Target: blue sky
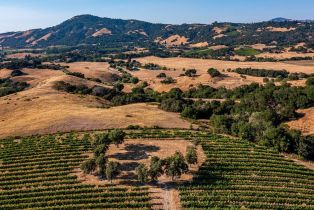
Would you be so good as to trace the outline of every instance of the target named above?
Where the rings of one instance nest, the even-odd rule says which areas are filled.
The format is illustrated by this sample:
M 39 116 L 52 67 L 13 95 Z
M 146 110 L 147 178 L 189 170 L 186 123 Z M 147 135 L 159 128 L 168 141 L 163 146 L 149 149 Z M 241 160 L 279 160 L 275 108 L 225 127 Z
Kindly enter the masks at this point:
M 181 23 L 210 23 L 214 21 L 245 22 L 254 22 L 266 20 L 276 17 L 284 17 L 294 19 L 314 19 L 314 1 L 310 0 L 0 0 L 0 32 L 24 30 L 32 28 L 43 28 L 55 25 L 73 16 L 81 14 L 91 14 L 103 17 L 119 18 L 126 19 L 137 19 L 151 22 L 168 23 L 176 24 Z

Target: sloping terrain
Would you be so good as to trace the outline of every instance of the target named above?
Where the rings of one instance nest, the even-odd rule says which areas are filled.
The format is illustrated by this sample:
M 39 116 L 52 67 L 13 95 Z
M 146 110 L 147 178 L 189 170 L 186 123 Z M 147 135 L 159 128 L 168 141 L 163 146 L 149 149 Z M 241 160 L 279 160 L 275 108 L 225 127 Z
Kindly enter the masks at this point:
M 130 125 L 170 127 L 176 127 L 189 128 L 189 123 L 179 118 L 178 114 L 165 112 L 159 109 L 157 105 L 141 104 L 133 104 L 124 106 L 108 108 L 109 102 L 93 96 L 76 95 L 58 91 L 53 88 L 54 83 L 58 81 L 64 81 L 73 84 L 83 84 L 90 87 L 102 84 L 67 75 L 60 71 L 27 69 L 23 71 L 28 75 L 13 78 L 17 81 L 26 81 L 32 85 L 30 89 L 0 98 L 0 137 L 39 134 L 61 132 L 76 130 L 88 130 L 112 128 L 124 128 Z
M 278 70 L 282 70 L 284 69 L 290 72 L 295 72 L 314 73 L 314 69 L 310 66 L 305 66 L 279 62 L 247 62 L 227 61 L 203 59 L 183 58 L 160 58 L 151 56 L 135 59 L 144 64 L 152 63 L 172 69 L 170 70 L 143 70 L 131 72 L 130 73 L 144 81 L 148 82 L 152 88 L 160 92 L 165 91 L 169 91 L 171 88 L 178 87 L 183 90 L 187 90 L 191 87 L 200 84 L 209 85 L 213 87 L 220 87 L 233 88 L 248 84 L 255 82 L 263 84 L 263 78 L 261 77 L 246 76 L 245 78 L 236 73 L 227 71 L 228 69 L 245 68 L 269 69 Z M 161 79 L 156 76 L 161 73 L 165 73 L 168 77 L 169 75 L 177 81 L 171 84 L 162 84 Z M 213 78 L 206 72 L 210 68 L 216 68 L 222 73 L 226 75 L 226 77 Z M 197 72 L 195 77 L 180 76 L 184 73 L 183 69 L 196 69 Z M 293 85 L 304 85 L 304 80 L 302 80 L 289 82 Z
M 193 182 L 188 184 L 180 189 L 181 204 L 184 209 L 314 209 L 314 204 L 313 200 L 314 180 L 313 178 L 314 172 L 285 158 L 277 153 L 264 147 L 258 146 L 239 139 L 232 139 L 214 136 L 203 139 L 202 145 L 207 157 L 206 161 L 194 177 Z
M 314 107 L 311 107 L 311 108 L 299 110 L 298 112 L 304 115 L 300 118 L 296 120 L 292 121 L 291 120 L 288 124 L 291 128 L 300 130 L 306 135 L 313 135 L 314 133 Z

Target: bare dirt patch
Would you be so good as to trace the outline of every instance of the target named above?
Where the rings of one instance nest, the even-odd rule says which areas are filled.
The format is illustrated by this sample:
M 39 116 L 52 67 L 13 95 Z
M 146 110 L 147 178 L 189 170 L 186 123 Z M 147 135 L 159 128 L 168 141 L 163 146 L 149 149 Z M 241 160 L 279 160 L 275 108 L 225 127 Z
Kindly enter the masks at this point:
M 310 107 L 312 108 L 298 110 L 298 112 L 304 114 L 304 116 L 296 120 L 288 122 L 288 125 L 292 128 L 301 130 L 303 134 L 308 135 L 314 134 L 314 107 Z
M 266 30 L 273 32 L 287 32 L 296 30 L 296 28 L 292 28 L 278 27 L 267 27 Z
M 261 44 L 256 44 L 249 46 L 252 47 L 254 49 L 259 50 L 263 50 L 269 48 L 273 48 L 277 47 L 273 45 L 269 46 L 264 44 L 259 43 Z
M 187 44 L 188 42 L 188 38 L 187 38 L 183 36 L 175 35 L 173 35 L 163 40 L 157 40 L 160 44 L 164 44 L 168 46 L 177 46 L 183 44 Z
M 208 42 L 200 42 L 198 43 L 190 44 L 190 47 L 195 48 L 207 47 L 208 46 Z
M 135 168 L 140 164 L 149 165 L 150 159 L 153 156 L 157 156 L 161 158 L 165 158 L 171 156 L 177 151 L 178 151 L 185 155 L 187 147 L 193 145 L 192 143 L 186 140 L 176 139 L 127 139 L 123 145 L 119 146 L 119 148 L 113 145 L 109 147 L 108 155 L 109 159 L 120 162 L 122 166 L 122 172 L 117 183 L 125 183 L 123 179 L 136 179 Z M 192 176 L 205 161 L 206 158 L 203 150 L 201 146 L 197 146 L 198 164 L 190 166 L 190 173 L 182 175 L 180 179 L 173 181 L 168 177 L 164 176 L 159 178 L 158 184 L 150 185 L 149 191 L 150 193 L 152 205 L 152 209 L 164 209 L 168 210 L 177 209 L 181 209 L 179 193 L 175 185 L 180 182 L 191 181 Z
M 111 145 L 107 153 L 110 160 L 117 161 L 122 165 L 121 167 L 123 172 L 120 177 L 122 179 L 135 179 L 135 168 L 140 164 L 144 164 L 148 166 L 150 162 L 150 157 L 157 156 L 161 158 L 165 158 L 171 156 L 177 151 L 182 152 L 180 153 L 185 154 L 188 146 L 192 146 L 193 144 L 187 140 L 173 139 L 127 139 L 125 143 L 118 147 Z M 198 153 L 199 161 L 198 165 L 191 166 L 191 171 L 193 172 L 197 171 L 199 166 L 204 162 L 204 153 L 200 147 L 198 147 Z M 185 174 L 177 181 L 186 181 L 191 180 L 192 176 L 190 172 L 189 174 Z M 172 181 L 169 177 L 164 176 L 159 179 L 160 184 Z
M 225 45 L 213 45 L 215 46 L 210 46 L 209 49 L 216 50 L 227 48 L 227 46 Z
M 45 41 L 49 39 L 51 37 L 52 33 L 49 33 L 40 38 L 36 40 L 31 43 L 32 45 L 36 45 L 37 43 L 41 41 Z
M 93 34 L 91 35 L 94 37 L 98 37 L 104 35 L 111 35 L 112 33 L 109 29 L 105 28 L 103 28 L 97 31 Z

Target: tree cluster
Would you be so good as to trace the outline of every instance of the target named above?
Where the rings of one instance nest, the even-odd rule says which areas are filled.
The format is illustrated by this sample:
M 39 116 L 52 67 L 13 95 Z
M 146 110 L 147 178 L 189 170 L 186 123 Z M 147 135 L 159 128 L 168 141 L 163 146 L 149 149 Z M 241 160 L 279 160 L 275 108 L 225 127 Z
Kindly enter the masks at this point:
M 144 164 L 140 164 L 136 169 L 136 173 L 139 181 L 143 183 L 150 181 L 157 181 L 159 177 L 163 175 L 164 174 L 168 176 L 173 180 L 174 180 L 181 177 L 181 175 L 188 172 L 189 168 L 188 164 L 197 164 L 198 161 L 197 156 L 196 148 L 191 146 L 187 148 L 187 152 L 185 157 L 184 158 L 183 154 L 177 151 L 176 153 L 171 156 L 164 159 L 160 159 L 160 158 L 155 156 L 151 158 L 149 167 L 145 166 Z
M 94 153 L 93 158 L 89 159 L 82 163 L 81 168 L 86 174 L 91 174 L 95 172 L 102 179 L 106 178 L 108 181 L 112 181 L 119 173 L 119 166 L 120 164 L 118 162 L 108 161 L 108 158 L 106 157 L 106 153 L 108 149 L 110 144 L 114 144 L 117 146 L 120 144 L 122 144 L 124 140 L 125 134 L 122 130 L 114 129 L 116 130 L 112 130 L 107 133 L 98 134 L 95 139 L 93 143 Z

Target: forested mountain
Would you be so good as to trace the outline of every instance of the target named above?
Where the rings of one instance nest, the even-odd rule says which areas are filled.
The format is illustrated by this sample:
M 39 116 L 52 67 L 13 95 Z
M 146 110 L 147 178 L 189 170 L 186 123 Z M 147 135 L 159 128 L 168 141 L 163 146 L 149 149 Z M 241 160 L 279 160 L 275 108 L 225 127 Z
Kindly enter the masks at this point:
M 271 44 L 275 43 L 279 46 L 281 46 L 304 42 L 309 45 L 313 46 L 314 22 L 294 21 L 281 21 L 288 19 L 277 18 L 272 21 L 248 24 L 232 23 L 215 23 L 206 25 L 204 24 L 184 24 L 180 25 L 162 24 L 156 24 L 135 20 L 126 20 L 105 18 L 89 15 L 80 15 L 72 18 L 56 26 L 43 29 L 37 29 L 20 32 L 11 32 L 0 34 L 0 46 L 10 48 L 35 48 L 64 45 L 68 46 L 87 45 L 99 45 L 109 47 L 119 47 L 127 45 L 142 46 L 151 45 L 155 43 L 163 44 L 168 43 L 178 45 L 190 44 L 204 42 L 211 44 L 222 44 L 229 45 L 252 44 L 260 43 L 267 44 Z

